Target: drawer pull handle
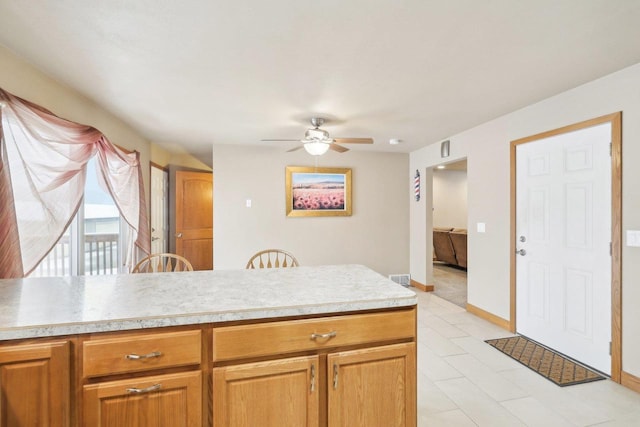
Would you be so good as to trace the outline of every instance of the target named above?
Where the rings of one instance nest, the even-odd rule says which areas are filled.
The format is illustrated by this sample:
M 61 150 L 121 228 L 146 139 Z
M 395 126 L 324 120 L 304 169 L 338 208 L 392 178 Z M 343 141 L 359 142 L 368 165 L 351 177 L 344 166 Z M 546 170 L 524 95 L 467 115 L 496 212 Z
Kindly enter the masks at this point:
M 331 332 L 320 334 L 316 333 L 312 333 L 311 335 L 311 339 L 313 340 L 320 339 L 332 338 L 338 335 L 336 331 L 331 331 Z
M 129 360 L 139 360 L 159 357 L 163 354 L 159 351 L 155 351 L 144 355 L 140 355 L 136 354 L 135 353 L 126 355 L 125 358 Z
M 137 388 L 128 388 L 127 387 L 126 392 L 132 394 L 142 394 L 160 390 L 162 386 L 161 384 L 156 384 L 143 389 Z

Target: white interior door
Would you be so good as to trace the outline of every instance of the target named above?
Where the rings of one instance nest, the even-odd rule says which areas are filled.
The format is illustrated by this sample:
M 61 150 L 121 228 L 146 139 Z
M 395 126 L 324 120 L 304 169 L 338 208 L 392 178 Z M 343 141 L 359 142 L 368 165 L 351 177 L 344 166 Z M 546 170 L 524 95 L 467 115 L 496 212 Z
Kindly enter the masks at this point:
M 169 231 L 168 214 L 168 195 L 169 191 L 168 176 L 168 172 L 152 165 L 151 170 L 151 188 L 150 192 L 151 206 L 151 253 L 163 253 L 168 252 L 168 235 Z
M 611 367 L 610 347 L 611 335 L 611 162 L 610 158 L 611 124 L 607 123 L 522 144 L 516 146 L 516 233 L 518 253 L 516 257 L 516 322 L 517 332 L 610 375 Z

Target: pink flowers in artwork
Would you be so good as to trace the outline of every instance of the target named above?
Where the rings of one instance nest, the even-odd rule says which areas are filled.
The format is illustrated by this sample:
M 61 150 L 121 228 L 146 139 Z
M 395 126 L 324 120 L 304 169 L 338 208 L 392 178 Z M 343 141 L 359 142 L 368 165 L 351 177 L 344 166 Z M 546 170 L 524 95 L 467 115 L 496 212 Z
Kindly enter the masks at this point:
M 345 207 L 344 188 L 293 188 L 293 210 L 343 210 Z M 336 187 L 332 183 L 329 187 Z
M 309 172 L 313 168 L 299 167 L 287 167 L 287 185 L 290 186 L 287 191 L 287 216 L 351 216 L 351 197 L 350 193 L 351 179 L 351 173 L 350 169 L 330 168 L 316 168 Z

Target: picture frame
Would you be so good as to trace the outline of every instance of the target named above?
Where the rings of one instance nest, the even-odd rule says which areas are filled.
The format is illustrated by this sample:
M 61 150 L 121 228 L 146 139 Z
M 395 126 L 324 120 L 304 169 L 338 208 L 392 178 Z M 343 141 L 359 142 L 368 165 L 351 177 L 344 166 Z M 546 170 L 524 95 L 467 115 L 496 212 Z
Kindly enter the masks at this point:
M 331 168 L 287 166 L 285 182 L 286 202 L 286 215 L 292 217 L 352 216 L 352 171 L 348 168 Z

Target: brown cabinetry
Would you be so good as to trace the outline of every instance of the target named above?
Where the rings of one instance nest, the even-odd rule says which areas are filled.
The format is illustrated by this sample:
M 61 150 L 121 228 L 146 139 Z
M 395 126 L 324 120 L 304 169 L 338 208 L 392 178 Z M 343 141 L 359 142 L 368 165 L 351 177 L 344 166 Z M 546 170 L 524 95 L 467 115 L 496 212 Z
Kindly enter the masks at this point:
M 263 362 L 259 362 L 213 369 L 213 381 L 214 393 L 213 412 L 214 426 L 240 427 L 244 426 L 279 427 L 318 427 L 319 393 L 318 389 L 319 371 L 319 356 L 308 356 Z
M 178 427 L 387 427 L 416 427 L 416 308 L 386 311 L 271 321 L 245 321 L 234 325 L 216 324 L 70 336 L 66 339 L 5 343 L 0 346 L 0 427 L 145 427 L 155 426 Z
M 200 371 L 182 373 L 151 376 L 147 376 L 139 378 L 104 382 L 84 386 L 83 396 L 84 406 L 84 426 L 105 427 L 202 427 L 202 379 Z
M 365 314 L 356 314 L 345 316 L 332 316 L 324 318 L 274 322 L 214 328 L 213 333 L 214 349 L 213 347 L 214 361 L 235 360 L 243 358 L 308 351 L 314 351 L 348 345 L 359 345 L 403 339 L 410 340 L 415 336 L 415 319 L 413 310 Z
M 83 377 L 91 377 L 155 370 L 163 368 L 191 365 L 199 365 L 201 361 L 201 330 L 190 330 L 186 331 L 119 335 L 111 338 L 94 338 L 83 343 Z
M 82 391 L 83 413 L 83 425 L 101 427 L 149 427 L 153 426 L 180 427 L 203 427 L 203 386 L 201 362 L 202 334 L 199 329 L 173 332 L 150 332 L 139 334 L 119 334 L 107 337 L 95 336 L 83 342 L 82 359 L 83 386 Z M 177 370 L 181 372 L 165 373 Z
M 5 345 L 0 346 L 0 427 L 61 427 L 70 425 L 70 347 L 68 342 L 51 342 L 49 343 Z
M 415 309 L 391 312 L 352 315 L 213 328 L 213 413 L 214 427 L 287 426 L 372 427 L 416 427 L 416 382 Z M 261 360 L 244 363 L 245 358 L 258 358 Z M 296 353 L 314 353 L 296 358 Z
M 402 344 L 329 354 L 327 360 L 330 384 L 328 388 L 328 427 L 365 427 L 386 426 L 407 427 L 416 425 L 415 343 Z

